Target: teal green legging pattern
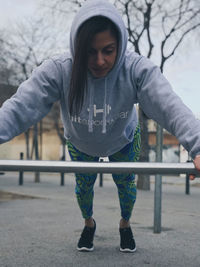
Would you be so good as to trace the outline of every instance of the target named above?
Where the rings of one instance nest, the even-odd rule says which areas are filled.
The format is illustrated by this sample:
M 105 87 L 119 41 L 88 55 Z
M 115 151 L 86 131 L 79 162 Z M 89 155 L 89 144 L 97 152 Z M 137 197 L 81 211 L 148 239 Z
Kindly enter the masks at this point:
M 135 174 L 113 174 L 113 179 L 117 187 L 121 211 L 121 217 L 128 221 L 131 216 L 133 208 L 136 199 L 136 195 Z M 92 173 L 76 173 L 76 184 L 75 191 L 78 203 L 82 213 L 83 218 L 86 219 L 90 218 L 93 214 L 93 202 L 94 192 L 93 188 L 98 174 Z M 109 156 L 109 161 L 114 162 L 133 162 L 139 160 L 140 146 L 141 141 L 140 134 L 140 128 L 141 127 L 137 126 L 134 136 L 134 140 L 123 148 L 123 149 L 113 155 Z M 68 149 L 72 161 L 87 161 L 98 162 L 100 158 L 91 156 L 81 152 L 77 149 L 67 140 Z

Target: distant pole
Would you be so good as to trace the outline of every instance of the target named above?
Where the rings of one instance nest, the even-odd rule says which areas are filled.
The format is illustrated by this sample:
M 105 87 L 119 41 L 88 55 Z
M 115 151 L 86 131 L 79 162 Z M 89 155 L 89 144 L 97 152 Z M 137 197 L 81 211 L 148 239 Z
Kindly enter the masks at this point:
M 154 233 L 160 233 L 161 231 L 161 219 L 162 201 L 162 176 L 159 174 L 158 173 L 155 177 L 155 182 L 154 201 Z M 162 162 L 162 153 L 163 135 L 163 131 L 162 127 L 158 124 L 157 123 L 156 142 L 156 162 Z
M 39 156 L 40 160 L 42 160 L 43 150 L 43 121 L 41 120 L 39 125 L 40 127 L 39 135 L 40 137 L 40 153 L 39 151 L 40 158 Z
M 30 128 L 26 130 L 28 131 L 25 132 L 26 144 L 26 158 L 27 160 L 30 159 L 30 146 L 29 142 L 30 132 Z

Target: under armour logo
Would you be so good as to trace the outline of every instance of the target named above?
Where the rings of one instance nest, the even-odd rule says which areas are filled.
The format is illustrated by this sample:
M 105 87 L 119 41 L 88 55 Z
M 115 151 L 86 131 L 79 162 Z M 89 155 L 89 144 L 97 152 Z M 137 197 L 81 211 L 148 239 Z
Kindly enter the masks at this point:
M 98 113 L 103 113 L 104 111 L 104 109 L 98 109 L 97 110 L 96 105 L 93 105 L 94 116 L 95 118 Z M 111 107 L 108 103 L 106 106 L 106 111 L 107 115 L 110 113 Z M 90 109 L 90 108 L 87 109 L 89 113 Z

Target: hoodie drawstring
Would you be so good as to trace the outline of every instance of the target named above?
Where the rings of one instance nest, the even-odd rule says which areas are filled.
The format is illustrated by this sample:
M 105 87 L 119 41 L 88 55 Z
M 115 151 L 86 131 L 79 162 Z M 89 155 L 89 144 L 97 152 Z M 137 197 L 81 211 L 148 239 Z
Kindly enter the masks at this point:
M 88 130 L 90 133 L 93 132 L 93 126 L 94 108 L 94 89 L 92 85 L 90 92 L 89 107 L 89 113 L 88 126 Z M 104 94 L 103 111 L 103 116 L 102 129 L 102 133 L 106 133 L 107 114 L 107 80 L 105 77 L 104 90 Z
M 105 135 L 106 131 L 106 126 L 107 110 L 107 102 L 106 104 L 107 100 L 106 102 L 107 98 L 107 79 L 105 79 L 104 90 L 104 96 L 103 111 L 103 118 L 102 133 L 104 133 Z
M 89 132 L 93 132 L 93 117 L 94 109 L 93 111 L 94 107 L 94 90 L 93 85 L 90 91 L 90 95 L 89 108 L 89 113 L 88 126 L 88 130 Z

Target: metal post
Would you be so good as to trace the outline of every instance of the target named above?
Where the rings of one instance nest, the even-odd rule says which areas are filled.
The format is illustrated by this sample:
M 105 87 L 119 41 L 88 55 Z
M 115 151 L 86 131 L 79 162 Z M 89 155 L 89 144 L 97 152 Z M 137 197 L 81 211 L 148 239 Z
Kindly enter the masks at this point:
M 190 194 L 190 178 L 188 177 L 190 177 L 189 173 L 187 173 L 185 179 L 185 194 L 188 195 Z M 189 155 L 188 158 L 187 162 L 192 162 L 192 161 Z
M 23 185 L 23 171 L 20 171 L 19 174 L 19 185 Z M 20 160 L 23 160 L 24 156 L 24 154 L 22 151 L 20 154 Z
M 185 194 L 188 195 L 190 194 L 190 183 L 189 174 L 186 174 L 186 179 L 185 190 Z M 188 162 L 192 162 L 189 158 L 187 161 Z
M 60 185 L 63 186 L 65 185 L 65 180 L 63 171 L 61 174 L 61 178 Z
M 185 194 L 188 195 L 190 194 L 190 183 L 189 176 L 190 175 L 186 174 L 186 183 L 185 190 Z
M 102 187 L 103 187 L 103 173 L 100 173 L 99 176 L 99 186 Z M 100 158 L 100 162 L 103 162 L 105 160 L 101 159 Z
M 35 159 L 38 160 L 39 160 L 39 156 L 38 143 L 38 127 L 37 122 L 34 126 L 34 136 L 35 152 Z M 40 181 L 40 174 L 39 172 L 35 172 L 35 183 L 39 183 Z
M 161 231 L 161 216 L 162 198 L 162 177 L 160 174 L 156 174 L 155 179 L 155 183 L 154 202 L 154 233 L 160 233 Z M 162 162 L 162 146 L 163 134 L 163 130 L 161 126 L 157 124 L 156 143 L 156 162 Z
M 64 186 L 65 182 L 65 173 L 63 172 L 60 173 L 61 177 L 60 184 L 62 186 Z M 63 161 L 65 161 L 65 155 L 63 155 L 61 159 Z

